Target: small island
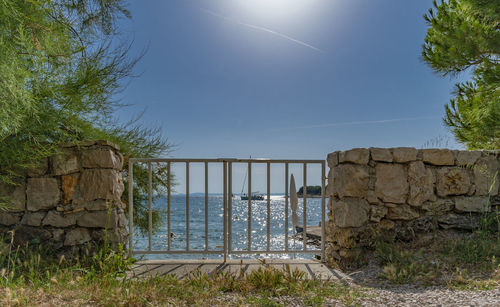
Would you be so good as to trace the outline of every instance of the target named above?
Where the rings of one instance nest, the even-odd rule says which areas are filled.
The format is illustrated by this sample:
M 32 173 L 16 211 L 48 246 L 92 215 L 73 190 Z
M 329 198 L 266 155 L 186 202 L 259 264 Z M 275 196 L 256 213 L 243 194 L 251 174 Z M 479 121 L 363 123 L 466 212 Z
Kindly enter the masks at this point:
M 307 186 L 307 192 L 306 197 L 309 198 L 321 198 L 321 186 Z M 303 196 L 303 193 L 304 187 L 302 187 L 298 190 L 297 195 L 299 196 Z

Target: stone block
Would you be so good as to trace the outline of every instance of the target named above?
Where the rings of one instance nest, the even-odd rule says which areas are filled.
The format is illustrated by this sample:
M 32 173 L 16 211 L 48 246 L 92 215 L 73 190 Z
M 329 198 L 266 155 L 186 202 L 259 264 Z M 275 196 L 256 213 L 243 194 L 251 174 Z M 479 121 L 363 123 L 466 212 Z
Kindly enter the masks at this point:
M 60 192 L 57 180 L 54 178 L 29 178 L 27 186 L 27 209 L 30 211 L 37 211 L 45 209 L 49 209 L 53 208 L 57 205 L 60 200 Z
M 62 229 L 56 229 L 52 230 L 52 239 L 57 242 L 62 241 L 64 234 L 64 230 Z
M 426 201 L 433 199 L 434 195 L 434 187 L 435 179 L 433 174 L 431 170 L 426 168 L 423 162 L 419 161 L 410 162 L 408 169 L 408 180 L 410 189 L 409 194 L 408 203 L 413 206 L 420 206 Z
M 404 163 L 414 161 L 416 161 L 418 152 L 417 149 L 409 147 L 399 147 L 397 148 L 393 148 L 393 154 L 392 152 L 393 157 L 393 161 L 399 163 Z
M 367 222 L 369 218 L 370 206 L 365 199 L 350 198 L 345 198 L 338 201 L 334 201 L 332 210 L 333 216 L 333 220 L 336 226 L 341 227 L 359 227 L 363 226 Z
M 15 231 L 14 244 L 17 245 L 23 245 L 27 243 L 38 244 L 43 243 L 51 239 L 52 235 L 50 231 L 46 229 L 44 229 L 37 227 L 31 227 L 23 225 L 16 227 Z
M 425 163 L 440 166 L 453 166 L 455 163 L 455 159 L 452 151 L 448 149 L 424 149 L 422 150 L 423 156 L 423 160 Z
M 64 175 L 62 176 L 61 177 L 61 186 L 63 193 L 63 202 L 64 204 L 68 204 L 72 201 L 78 181 L 78 176 L 76 175 Z
M 366 165 L 367 164 L 369 160 L 370 154 L 369 150 L 365 148 L 356 148 L 350 150 L 344 151 L 339 153 L 339 162 L 342 163 L 350 162 L 350 163 Z
M 338 165 L 339 163 L 339 151 L 338 151 L 328 154 L 327 159 L 328 167 L 331 168 L 332 168 Z
M 428 201 L 424 203 L 421 207 L 421 209 L 429 213 L 427 214 L 429 215 L 442 215 L 453 210 L 454 206 L 454 202 L 450 199 L 438 199 L 434 201 Z
M 2 211 L 0 209 L 0 225 L 9 226 L 17 224 L 20 220 L 20 216 L 8 212 Z
M 365 197 L 367 193 L 369 185 L 369 176 L 368 167 L 366 166 L 347 164 L 343 164 L 334 168 L 333 175 L 334 175 L 332 188 L 341 198 L 346 197 Z
M 455 199 L 455 207 L 457 211 L 466 212 L 487 212 L 490 210 L 489 197 L 485 196 L 479 197 L 460 197 Z
M 4 183 L 0 183 L 0 202 L 4 202 L 9 205 L 8 211 L 13 212 L 21 212 L 25 210 L 26 206 L 26 194 L 25 196 L 26 187 L 24 183 L 17 185 L 11 185 Z
M 112 169 L 87 169 L 82 172 L 73 201 L 74 204 L 79 204 L 100 199 L 119 202 L 124 188 L 120 172 Z
M 96 143 L 95 144 L 102 146 L 108 146 L 118 151 L 120 150 L 120 146 L 110 141 L 106 140 L 98 140 L 94 142 Z
M 123 166 L 123 162 L 120 156 L 114 153 L 114 151 L 110 149 L 90 149 L 82 152 L 82 166 L 85 168 L 112 168 L 117 170 L 121 170 Z
M 118 227 L 118 217 L 116 209 L 108 211 L 97 211 L 85 213 L 80 216 L 77 221 L 77 225 L 82 227 L 99 228 L 105 228 L 112 229 Z
M 27 171 L 27 175 L 30 177 L 39 177 L 45 175 L 48 171 L 48 158 L 44 158 L 37 162 L 32 168 Z
M 54 211 L 49 211 L 45 217 L 42 222 L 42 225 L 47 226 L 47 225 L 57 227 L 68 227 L 76 224 L 76 215 L 63 215 L 62 213 Z
M 70 246 L 79 245 L 87 242 L 91 240 L 91 238 L 90 234 L 88 230 L 84 228 L 76 228 L 67 232 L 65 238 L 64 242 L 64 246 Z
M 101 200 L 97 200 L 84 203 L 83 206 L 87 211 L 106 211 L 110 208 L 111 208 L 113 204 L 108 202 L 105 200 L 99 199 Z
M 31 226 L 37 226 L 35 227 L 41 226 L 42 221 L 46 215 L 46 212 L 40 211 L 42 212 L 28 212 L 25 214 L 24 215 L 22 219 L 21 224 Z
M 393 161 L 393 157 L 389 149 L 383 148 L 370 148 L 370 152 L 372 160 L 376 161 L 387 162 L 391 162 Z
M 457 156 L 457 165 L 461 166 L 465 166 L 469 165 L 471 166 L 475 164 L 477 160 L 481 157 L 481 152 L 479 151 L 458 151 Z
M 403 205 L 399 205 L 392 208 L 389 208 L 388 211 L 387 218 L 393 220 L 412 220 L 420 217 L 420 214 L 415 210 L 409 206 L 405 204 Z
M 446 215 L 445 215 L 438 218 L 438 224 L 441 228 L 446 229 L 453 229 L 472 230 L 477 229 L 479 225 L 478 217 L 472 216 L 459 215 L 457 214 L 451 213 Z
M 440 197 L 451 195 L 462 195 L 467 194 L 471 186 L 470 177 L 467 170 L 462 168 L 453 168 L 447 167 L 438 169 L 436 173 L 437 178 L 437 182 L 436 187 L 437 193 Z
M 380 222 L 382 218 L 383 218 L 387 215 L 388 211 L 388 208 L 384 206 L 376 206 L 372 205 L 371 207 L 370 205 L 370 221 L 375 222 Z
M 64 150 L 63 152 L 51 158 L 52 164 L 52 173 L 55 175 L 65 175 L 73 173 L 78 172 L 80 167 L 77 155 L 71 150 Z
M 492 156 L 486 156 L 479 159 L 474 166 L 473 170 L 474 174 L 474 180 L 476 189 L 475 194 L 480 196 L 489 195 L 493 196 L 498 195 L 500 179 L 499 164 L 496 158 Z
M 376 164 L 376 179 L 375 190 L 377 197 L 381 199 L 385 202 L 396 203 L 405 203 L 408 195 L 409 187 L 407 177 L 407 171 L 403 165 L 395 164 Z

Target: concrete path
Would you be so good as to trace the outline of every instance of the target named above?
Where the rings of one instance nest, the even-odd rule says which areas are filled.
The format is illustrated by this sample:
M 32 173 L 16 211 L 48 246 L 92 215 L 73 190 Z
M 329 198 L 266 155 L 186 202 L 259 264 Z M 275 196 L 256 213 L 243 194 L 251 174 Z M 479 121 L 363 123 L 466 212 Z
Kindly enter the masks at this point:
M 346 283 L 352 279 L 340 271 L 332 269 L 321 263 L 313 260 L 297 259 L 268 259 L 264 261 L 252 259 L 245 259 L 243 260 L 229 260 L 225 263 L 221 260 L 147 260 L 137 262 L 127 276 L 134 278 L 145 278 L 160 275 L 169 275 L 174 274 L 180 279 L 185 278 L 194 273 L 211 274 L 219 272 L 229 272 L 238 275 L 242 273 L 246 274 L 266 265 L 271 266 L 277 269 L 284 270 L 289 266 L 291 271 L 299 270 L 305 273 L 305 277 L 309 279 L 316 279 L 338 281 Z

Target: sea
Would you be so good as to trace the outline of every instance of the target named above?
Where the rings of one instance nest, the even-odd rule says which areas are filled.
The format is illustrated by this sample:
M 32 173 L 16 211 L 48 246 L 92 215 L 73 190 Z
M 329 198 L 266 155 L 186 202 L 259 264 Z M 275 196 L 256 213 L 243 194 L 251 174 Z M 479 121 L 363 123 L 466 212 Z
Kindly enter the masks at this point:
M 315 255 L 300 253 L 303 244 L 292 225 L 292 213 L 289 207 L 289 223 L 285 226 L 285 195 L 272 194 L 270 198 L 270 250 L 284 250 L 285 244 L 285 230 L 289 236 L 288 249 L 298 251 L 288 254 L 250 255 L 230 254 L 229 257 L 234 259 L 263 257 L 270 258 L 311 258 Z M 200 194 L 189 195 L 189 250 L 205 250 L 205 196 Z M 248 200 L 242 200 L 239 195 L 232 197 L 232 250 L 244 251 L 248 249 Z M 186 195 L 171 195 L 171 250 L 185 250 L 187 241 L 186 220 Z M 208 201 L 208 250 L 221 250 L 223 245 L 223 195 L 209 194 Z M 267 200 L 252 200 L 251 241 L 252 250 L 265 250 L 267 243 Z M 161 229 L 152 234 L 152 250 L 167 250 L 168 235 L 167 220 L 167 197 L 158 197 L 152 207 L 159 210 L 162 223 Z M 321 219 L 321 198 L 306 198 L 306 217 L 308 226 L 319 226 Z M 144 259 L 211 259 L 224 257 L 223 255 L 205 254 L 188 254 L 149 254 L 142 257 Z M 142 234 L 136 227 L 134 233 L 134 250 L 147 250 L 149 241 L 147 232 Z M 298 210 L 299 220 L 301 225 L 303 220 L 303 199 L 299 197 Z M 320 247 L 312 242 L 308 241 L 307 249 L 320 249 Z

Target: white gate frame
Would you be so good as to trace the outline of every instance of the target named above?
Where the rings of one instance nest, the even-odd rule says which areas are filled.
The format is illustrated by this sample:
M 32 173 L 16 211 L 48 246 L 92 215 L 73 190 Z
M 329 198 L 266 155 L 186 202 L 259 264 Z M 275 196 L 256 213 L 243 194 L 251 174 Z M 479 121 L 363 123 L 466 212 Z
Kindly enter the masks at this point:
M 326 191 L 325 160 L 287 160 L 265 159 L 230 159 L 226 158 L 212 159 L 174 159 L 152 158 L 130 158 L 128 174 L 129 224 L 129 252 L 131 256 L 135 254 L 217 254 L 224 255 L 225 262 L 228 254 L 280 254 L 303 253 L 316 253 L 321 252 L 321 260 L 325 262 L 325 195 Z M 248 250 L 232 250 L 232 166 L 236 163 L 246 163 L 248 168 L 248 188 L 247 195 L 249 195 L 248 204 Z M 201 250 L 192 250 L 189 246 L 189 163 L 204 163 L 205 177 L 205 248 Z M 152 250 L 152 163 L 167 163 L 167 173 L 169 177 L 167 184 L 167 227 L 168 233 L 167 250 Z M 266 225 L 267 231 L 266 250 L 251 250 L 252 239 L 251 230 L 252 217 L 251 198 L 252 193 L 251 184 L 252 164 L 267 164 L 267 220 Z M 172 163 L 185 163 L 186 167 L 186 250 L 171 250 L 171 184 L 170 179 Z M 223 165 L 223 244 L 222 249 L 208 250 L 208 165 L 213 163 Z M 270 245 L 270 206 L 271 176 L 270 172 L 271 164 L 285 164 L 285 246 L 283 250 L 271 250 Z M 133 172 L 133 163 L 147 163 L 148 175 L 148 250 L 134 250 L 133 236 L 134 232 L 133 213 L 134 213 L 133 192 L 134 181 Z M 303 249 L 289 249 L 288 227 L 289 223 L 289 164 L 303 164 Z M 307 164 L 321 164 L 321 249 L 307 249 Z

